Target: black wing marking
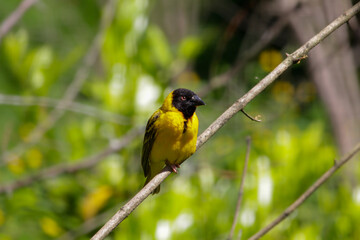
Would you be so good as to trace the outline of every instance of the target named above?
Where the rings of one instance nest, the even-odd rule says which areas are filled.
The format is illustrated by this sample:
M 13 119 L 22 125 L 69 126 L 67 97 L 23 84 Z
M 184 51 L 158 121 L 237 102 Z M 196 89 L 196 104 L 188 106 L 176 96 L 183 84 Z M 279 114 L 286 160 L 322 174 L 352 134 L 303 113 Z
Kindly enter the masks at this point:
M 188 120 L 184 121 L 183 131 L 183 135 L 186 131 L 187 129 L 187 121 Z
M 144 139 L 143 144 L 142 155 L 141 162 L 145 177 L 147 177 L 150 173 L 150 164 L 149 159 L 152 148 L 157 134 L 157 129 L 156 129 L 154 124 L 159 117 L 160 115 L 160 111 L 158 110 L 151 116 L 147 123 Z

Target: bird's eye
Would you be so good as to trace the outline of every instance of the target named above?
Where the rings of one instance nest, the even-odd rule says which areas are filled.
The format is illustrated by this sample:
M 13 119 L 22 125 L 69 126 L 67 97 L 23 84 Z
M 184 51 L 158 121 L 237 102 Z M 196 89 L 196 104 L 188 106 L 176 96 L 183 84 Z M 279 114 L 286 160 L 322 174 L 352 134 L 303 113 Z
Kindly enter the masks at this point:
M 181 101 L 185 101 L 186 99 L 186 97 L 185 96 L 181 96 L 180 99 Z

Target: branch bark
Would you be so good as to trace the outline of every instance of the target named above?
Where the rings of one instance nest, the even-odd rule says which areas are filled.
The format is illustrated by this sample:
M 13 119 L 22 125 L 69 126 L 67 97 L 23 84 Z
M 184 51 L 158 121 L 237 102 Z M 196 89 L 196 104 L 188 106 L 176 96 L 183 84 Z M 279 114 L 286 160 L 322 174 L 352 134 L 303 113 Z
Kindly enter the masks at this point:
M 352 17 L 360 11 L 360 3 L 357 3 L 332 22 L 307 42 L 301 47 L 291 54 L 271 72 L 242 97 L 239 99 L 231 106 L 217 119 L 198 137 L 197 148 L 198 149 L 223 126 L 239 111 L 245 107 L 250 101 L 274 81 L 295 62 L 307 55 L 307 53 L 324 39 Z M 142 202 L 148 197 L 151 193 L 164 179 L 170 175 L 171 171 L 170 167 L 167 166 L 146 185 L 113 216 L 91 239 L 96 240 L 103 239 L 111 232 Z
M 239 214 L 242 201 L 244 185 L 245 177 L 247 169 L 249 159 L 251 142 L 251 138 L 249 135 L 246 139 L 247 147 L 245 160 L 242 175 L 239 191 L 237 203 L 233 221 L 230 233 L 229 232 L 228 240 L 232 240 L 236 225 Z
M 122 204 L 120 203 L 114 207 L 110 208 L 110 209 L 87 220 L 75 229 L 72 230 L 65 233 L 56 240 L 72 240 L 79 239 L 80 237 L 85 235 L 99 228 L 103 224 L 112 216 L 113 212 L 117 210 Z
M 353 157 L 356 153 L 360 151 L 360 143 L 358 143 L 353 150 L 344 157 L 339 161 L 335 161 L 333 167 L 331 168 L 326 172 L 312 185 L 292 204 L 276 219 L 251 237 L 247 240 L 254 240 L 258 239 L 264 235 L 272 229 L 286 218 L 295 210 L 308 198 L 327 180 L 341 167 Z

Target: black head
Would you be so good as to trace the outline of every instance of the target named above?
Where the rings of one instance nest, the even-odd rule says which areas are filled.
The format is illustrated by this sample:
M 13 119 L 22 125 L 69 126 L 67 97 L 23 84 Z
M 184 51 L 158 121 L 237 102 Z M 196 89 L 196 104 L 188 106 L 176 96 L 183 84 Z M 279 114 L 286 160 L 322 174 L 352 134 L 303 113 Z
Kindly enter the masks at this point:
M 195 111 L 197 106 L 204 105 L 206 104 L 195 94 L 195 93 L 190 90 L 182 88 L 181 88 L 174 90 L 173 93 L 172 105 L 179 110 L 179 111 L 183 113 L 185 119 L 189 119 L 193 115 Z

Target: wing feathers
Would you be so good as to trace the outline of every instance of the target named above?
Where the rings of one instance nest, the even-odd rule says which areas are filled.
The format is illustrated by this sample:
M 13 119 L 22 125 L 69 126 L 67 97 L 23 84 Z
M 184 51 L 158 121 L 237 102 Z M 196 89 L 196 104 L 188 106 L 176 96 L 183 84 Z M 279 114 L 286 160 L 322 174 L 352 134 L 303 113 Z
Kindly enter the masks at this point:
M 148 121 L 147 124 L 144 139 L 142 153 L 142 157 L 141 161 L 145 177 L 147 177 L 150 173 L 150 164 L 149 159 L 151 151 L 152 148 L 157 134 L 157 130 L 155 127 L 154 123 L 156 122 L 160 115 L 160 110 L 157 110 L 151 117 Z

